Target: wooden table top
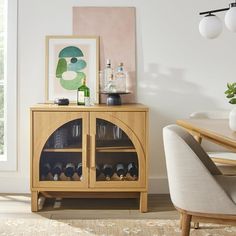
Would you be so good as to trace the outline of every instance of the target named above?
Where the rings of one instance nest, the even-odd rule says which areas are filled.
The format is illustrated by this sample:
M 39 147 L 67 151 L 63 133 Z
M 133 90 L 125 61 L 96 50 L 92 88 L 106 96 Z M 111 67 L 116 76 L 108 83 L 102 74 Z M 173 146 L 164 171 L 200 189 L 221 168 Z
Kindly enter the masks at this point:
M 205 138 L 211 141 L 231 149 L 236 150 L 236 132 L 232 131 L 229 127 L 229 120 L 227 119 L 185 119 L 181 120 L 177 120 L 177 124 L 187 129 L 195 135 L 197 135 L 202 138 Z

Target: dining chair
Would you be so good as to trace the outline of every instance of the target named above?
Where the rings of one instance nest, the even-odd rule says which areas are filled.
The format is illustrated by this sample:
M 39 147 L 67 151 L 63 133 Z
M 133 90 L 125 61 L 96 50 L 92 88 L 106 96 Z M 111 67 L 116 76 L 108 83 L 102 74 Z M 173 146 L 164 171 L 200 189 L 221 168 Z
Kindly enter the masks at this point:
M 205 139 L 201 140 L 200 141 L 202 146 L 204 150 L 205 150 L 215 163 L 222 164 L 221 168 L 226 170 L 227 173 L 227 168 L 229 169 L 229 173 L 236 174 L 236 170 L 235 169 L 234 171 L 232 167 L 231 168 L 225 167 L 227 166 L 236 166 L 236 153 L 232 152 L 231 152 L 227 149 L 219 145 L 213 143 Z M 206 111 L 194 112 L 190 114 L 190 118 L 199 119 L 228 119 L 229 117 L 229 111 L 225 110 L 214 110 L 210 111 Z
M 206 222 L 228 224 L 236 225 L 236 176 L 224 176 L 198 142 L 194 139 L 192 135 L 178 125 L 170 125 L 163 128 L 163 137 L 169 187 L 171 199 L 175 207 L 182 215 L 182 236 L 190 236 L 190 222 Z

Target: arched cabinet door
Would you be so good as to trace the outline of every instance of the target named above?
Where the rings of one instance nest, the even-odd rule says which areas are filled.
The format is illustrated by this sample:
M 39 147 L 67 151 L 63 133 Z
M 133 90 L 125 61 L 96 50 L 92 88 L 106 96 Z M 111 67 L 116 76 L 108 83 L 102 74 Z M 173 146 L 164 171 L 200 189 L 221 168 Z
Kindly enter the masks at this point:
M 90 179 L 90 186 L 96 188 L 112 188 L 116 189 L 120 188 L 124 189 L 129 187 L 136 188 L 145 187 L 146 181 L 146 170 L 145 149 L 146 145 L 145 140 L 145 127 L 142 126 L 145 124 L 145 112 L 90 112 L 90 119 L 91 148 Z
M 84 112 L 38 112 L 34 114 L 34 130 L 33 143 L 33 162 L 32 175 L 34 176 L 32 185 L 35 187 L 69 188 L 78 187 L 88 187 L 88 167 L 87 163 L 88 155 L 88 135 L 89 127 L 88 120 L 89 118 L 88 113 Z

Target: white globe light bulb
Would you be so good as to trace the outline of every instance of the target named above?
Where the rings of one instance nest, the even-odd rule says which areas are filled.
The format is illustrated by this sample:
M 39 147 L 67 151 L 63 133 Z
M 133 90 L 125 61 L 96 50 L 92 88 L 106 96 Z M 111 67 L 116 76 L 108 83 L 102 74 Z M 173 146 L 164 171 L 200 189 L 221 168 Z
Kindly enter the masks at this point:
M 209 14 L 202 19 L 199 24 L 199 28 L 200 34 L 204 37 L 209 39 L 213 39 L 220 35 L 223 29 L 223 25 L 221 21 L 217 16 L 210 14 Z
M 236 7 L 234 6 L 235 7 L 231 7 L 227 12 L 225 15 L 225 24 L 227 28 L 231 31 L 236 32 Z

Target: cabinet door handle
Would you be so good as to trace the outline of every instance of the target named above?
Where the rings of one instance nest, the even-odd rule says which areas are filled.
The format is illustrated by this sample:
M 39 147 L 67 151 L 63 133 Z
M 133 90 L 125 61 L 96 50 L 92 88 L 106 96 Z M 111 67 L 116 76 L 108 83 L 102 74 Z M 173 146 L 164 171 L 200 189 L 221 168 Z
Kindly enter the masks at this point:
M 96 166 L 95 162 L 96 154 L 96 134 L 92 134 L 91 137 L 91 148 L 90 146 L 91 150 L 91 168 L 95 168 Z
M 85 162 L 86 164 L 85 166 L 87 169 L 89 165 L 88 161 L 89 163 L 88 156 L 88 137 L 89 139 L 88 134 L 84 134 L 83 136 L 84 144 L 83 148 L 84 152 L 84 157 L 86 161 Z

